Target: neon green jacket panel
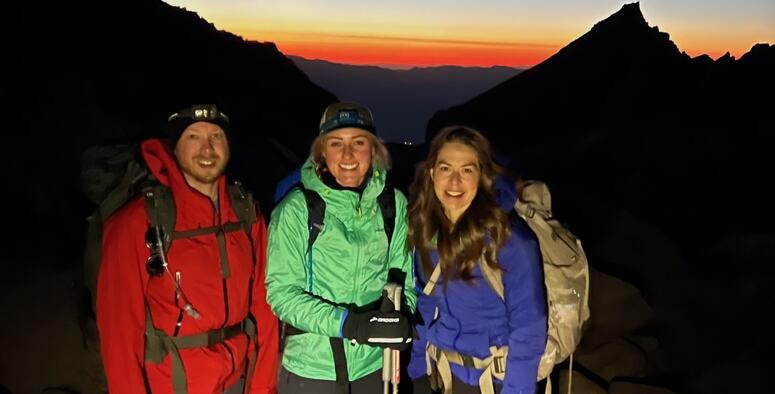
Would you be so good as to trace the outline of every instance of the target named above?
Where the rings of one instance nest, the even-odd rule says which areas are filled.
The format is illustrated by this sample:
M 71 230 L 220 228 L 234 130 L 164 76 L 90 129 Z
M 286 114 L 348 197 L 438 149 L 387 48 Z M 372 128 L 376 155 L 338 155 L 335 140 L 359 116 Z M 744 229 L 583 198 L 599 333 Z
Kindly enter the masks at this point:
M 305 187 L 318 193 L 326 204 L 323 228 L 314 244 L 309 260 L 306 252 L 309 233 L 307 226 L 308 211 L 302 191 L 293 190 L 281 201 L 272 213 L 267 251 L 267 299 L 277 317 L 307 333 L 287 337 L 283 360 L 285 368 L 300 376 L 317 379 L 335 380 L 335 370 L 329 337 L 339 337 L 344 307 L 338 305 L 362 306 L 371 303 L 380 298 L 390 268 L 398 268 L 407 273 L 404 292 L 407 305 L 414 310 L 416 299 L 410 253 L 407 249 L 407 200 L 399 190 L 395 190 L 396 206 L 396 219 L 389 255 L 383 220 L 377 200 L 385 185 L 385 172 L 375 168 L 361 197 L 353 191 L 332 189 L 319 180 L 309 159 L 302 168 L 302 181 Z M 382 367 L 382 349 L 366 345 L 354 345 L 344 342 L 350 380 L 356 380 Z

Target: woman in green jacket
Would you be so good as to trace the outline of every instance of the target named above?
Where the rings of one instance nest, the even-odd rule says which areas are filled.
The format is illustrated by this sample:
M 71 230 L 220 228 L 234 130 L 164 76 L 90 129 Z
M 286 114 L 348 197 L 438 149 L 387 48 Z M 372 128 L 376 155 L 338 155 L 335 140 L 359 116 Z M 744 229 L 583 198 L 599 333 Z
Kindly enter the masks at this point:
M 390 164 L 389 152 L 376 137 L 371 112 L 366 108 L 353 103 L 337 103 L 327 107 L 320 122 L 320 134 L 313 143 L 310 157 L 301 168 L 301 187 L 293 188 L 273 211 L 269 228 L 266 283 L 267 299 L 273 311 L 286 325 L 286 337 L 278 388 L 279 393 L 379 393 L 382 383 L 383 348 L 405 349 L 411 340 L 412 327 L 409 317 L 413 313 L 416 299 L 414 291 L 410 252 L 407 248 L 406 197 L 394 188 L 394 221 L 392 237 L 388 239 L 390 225 L 378 201 L 380 194 L 389 192 L 386 186 L 386 172 Z M 383 292 L 390 273 L 403 287 L 403 306 L 398 313 L 387 306 Z M 323 223 L 308 224 L 311 194 L 323 203 Z

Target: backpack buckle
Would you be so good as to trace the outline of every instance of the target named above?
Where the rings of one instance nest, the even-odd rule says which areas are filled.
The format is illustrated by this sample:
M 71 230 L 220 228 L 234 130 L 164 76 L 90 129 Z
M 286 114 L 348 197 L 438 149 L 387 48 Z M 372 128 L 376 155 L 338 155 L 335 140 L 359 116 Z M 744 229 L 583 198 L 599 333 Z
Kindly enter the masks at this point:
M 534 207 L 530 206 L 527 207 L 526 216 L 530 217 L 528 218 L 533 218 L 535 214 L 536 211 Z
M 498 357 L 493 357 L 493 361 L 492 362 L 495 373 L 501 374 L 505 373 L 504 357 L 502 356 L 496 356 Z
M 208 346 L 211 346 L 225 342 L 225 329 L 219 329 L 208 333 Z

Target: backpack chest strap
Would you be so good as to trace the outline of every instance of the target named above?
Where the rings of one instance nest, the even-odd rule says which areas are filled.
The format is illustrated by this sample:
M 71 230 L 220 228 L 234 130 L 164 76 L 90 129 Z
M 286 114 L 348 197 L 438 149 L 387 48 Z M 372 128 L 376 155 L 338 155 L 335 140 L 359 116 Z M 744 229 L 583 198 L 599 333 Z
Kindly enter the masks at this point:
M 204 227 L 195 229 L 172 232 L 170 239 L 173 240 L 196 237 L 209 234 L 217 233 L 221 231 L 225 233 L 242 230 L 243 226 L 241 222 L 227 222 L 227 223 L 217 226 Z
M 230 267 L 226 250 L 225 233 L 244 230 L 244 226 L 242 222 L 228 222 L 219 226 L 215 226 L 179 231 L 174 231 L 170 236 L 170 240 L 173 241 L 179 239 L 196 237 L 209 234 L 215 234 L 219 249 L 222 278 L 226 279 L 226 278 L 230 277 Z
M 484 359 L 462 354 L 451 350 L 441 349 L 429 342 L 426 344 L 426 361 L 427 373 L 430 377 L 434 389 L 439 389 L 439 382 L 443 388 L 442 394 L 453 394 L 452 383 L 452 376 L 450 362 L 471 369 L 483 370 L 479 380 L 479 386 L 482 394 L 494 394 L 493 377 L 502 380 L 505 378 L 506 361 L 508 353 L 508 346 L 500 346 L 502 347 L 490 346 L 491 355 Z

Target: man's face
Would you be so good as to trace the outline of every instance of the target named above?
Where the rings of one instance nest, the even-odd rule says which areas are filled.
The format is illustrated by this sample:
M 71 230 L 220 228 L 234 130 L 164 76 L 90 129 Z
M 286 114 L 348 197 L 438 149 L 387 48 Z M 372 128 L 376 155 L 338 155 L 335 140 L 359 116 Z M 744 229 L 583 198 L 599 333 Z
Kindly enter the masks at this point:
M 218 179 L 223 172 L 229 159 L 229 145 L 224 131 L 217 125 L 201 121 L 189 125 L 181 135 L 176 144 L 174 151 L 178 163 L 189 185 L 202 192 L 216 184 Z

